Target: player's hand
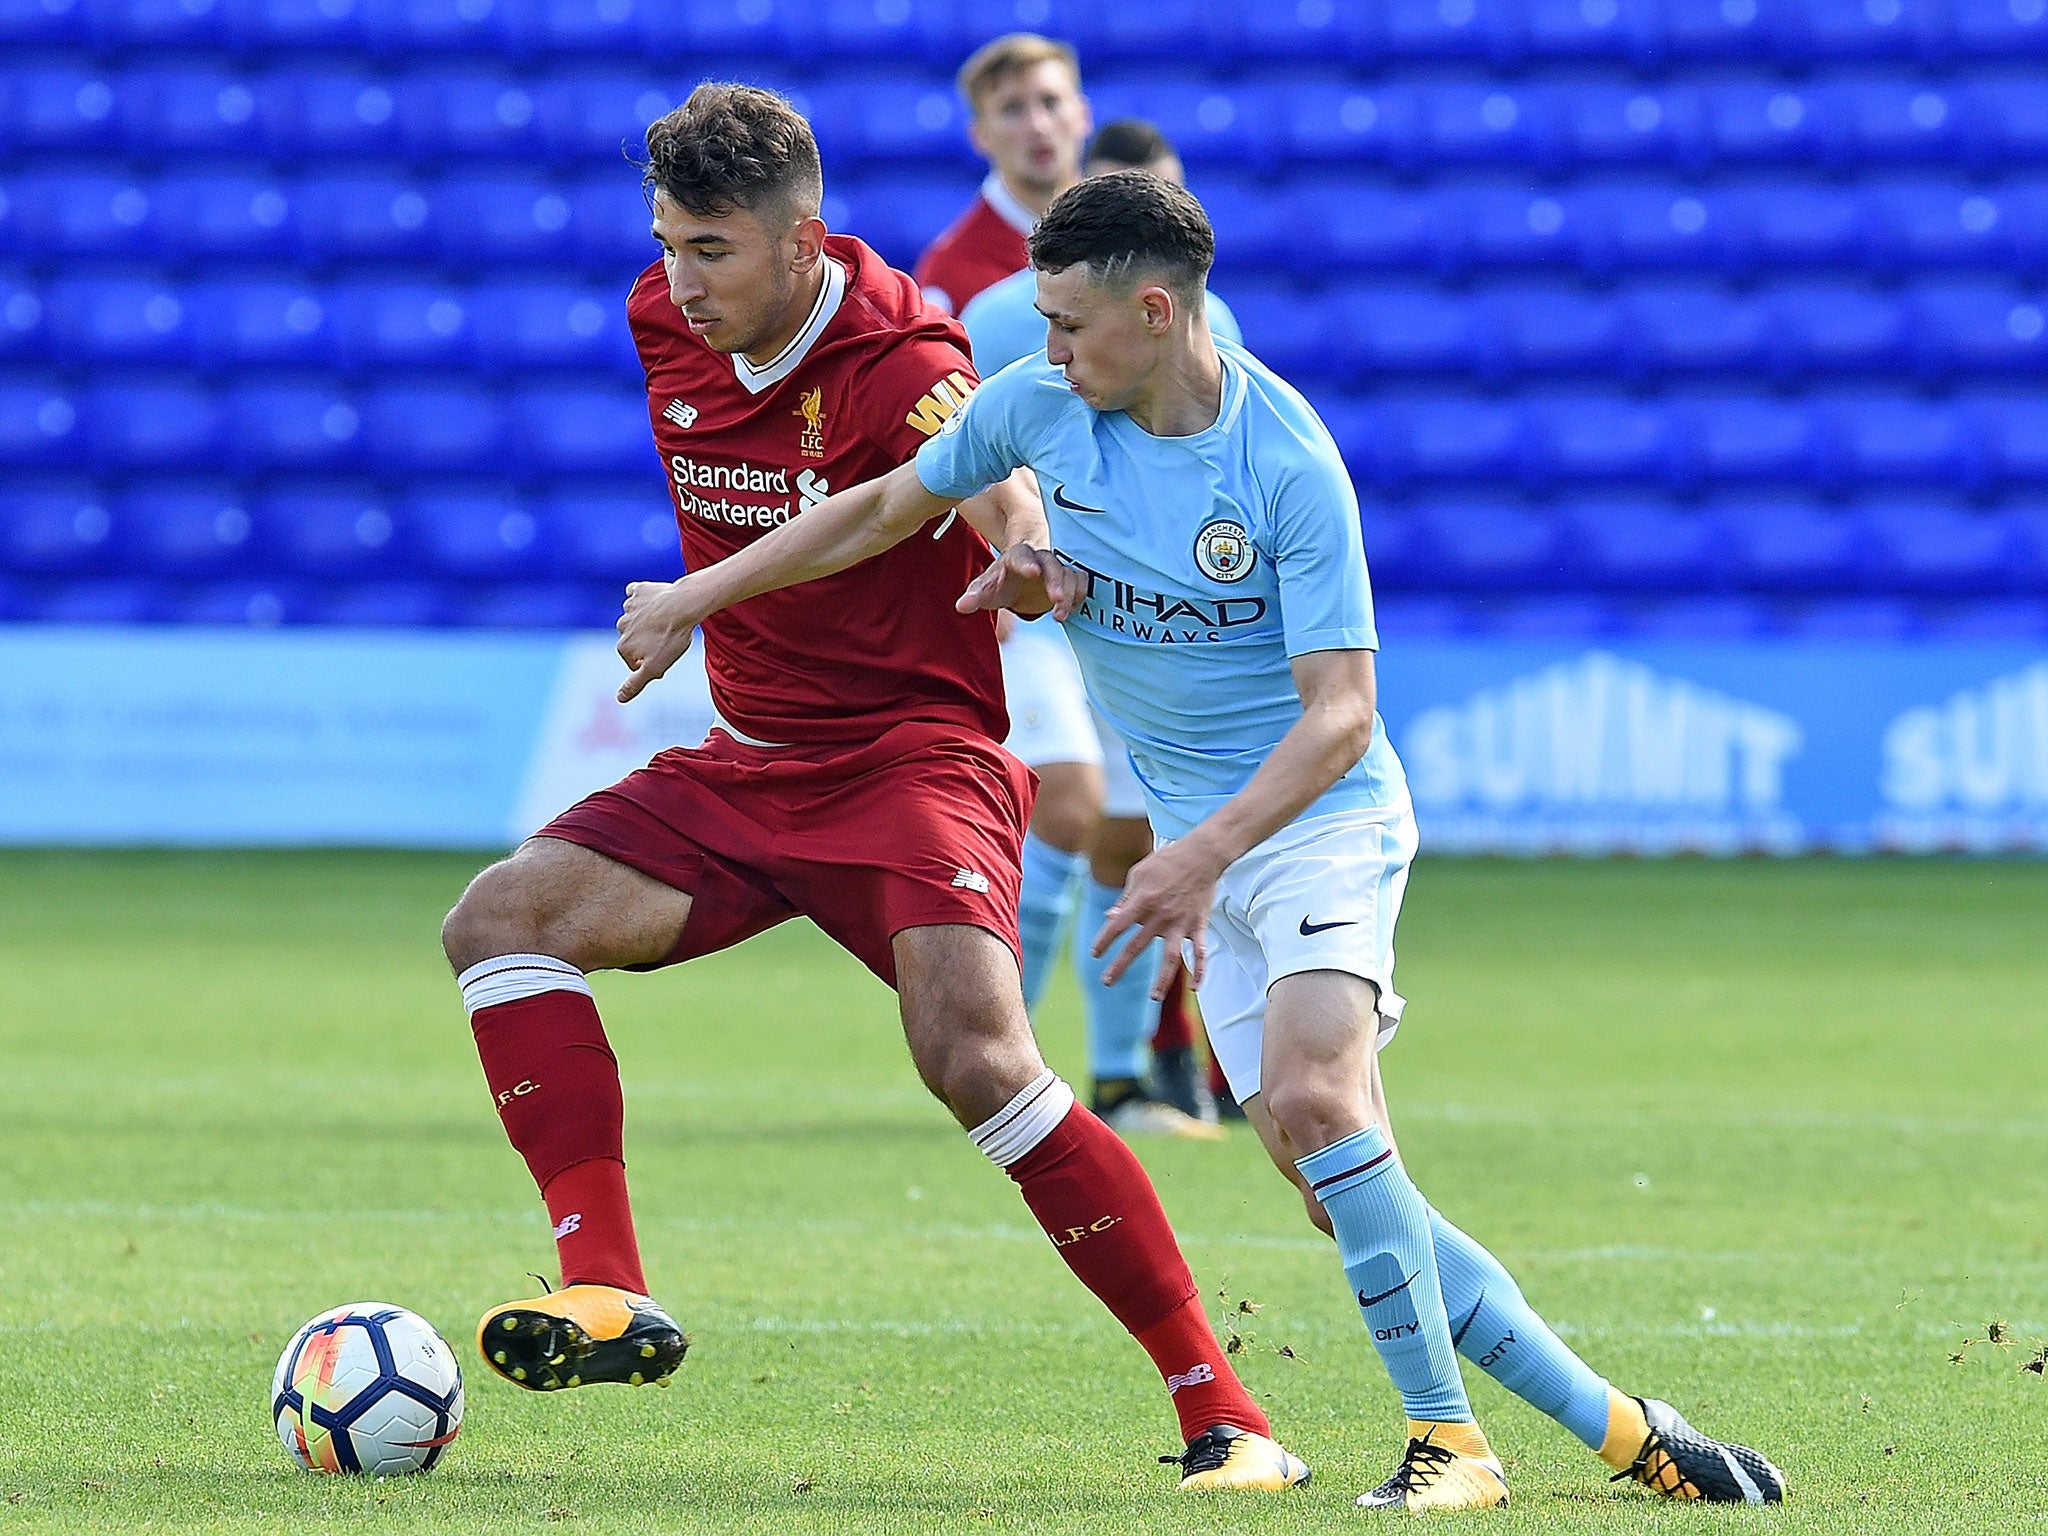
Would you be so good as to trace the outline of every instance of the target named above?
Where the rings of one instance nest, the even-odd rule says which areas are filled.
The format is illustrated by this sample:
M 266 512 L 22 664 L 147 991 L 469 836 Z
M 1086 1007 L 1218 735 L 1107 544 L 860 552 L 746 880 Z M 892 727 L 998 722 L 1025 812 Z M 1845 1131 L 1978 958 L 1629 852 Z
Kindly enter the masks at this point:
M 1199 986 L 1206 972 L 1206 931 L 1216 885 L 1223 869 L 1194 839 L 1184 839 L 1162 847 L 1135 865 L 1091 947 L 1096 958 L 1105 955 L 1121 935 L 1132 934 L 1103 974 L 1104 985 L 1113 984 L 1135 963 L 1155 937 L 1165 942 L 1165 956 L 1150 995 L 1162 1001 L 1185 964 L 1191 984 Z
M 1086 596 L 1086 577 L 1051 552 L 1020 543 L 1001 553 L 981 575 L 975 579 L 956 602 L 956 610 L 967 613 L 991 609 L 1013 611 L 1033 617 L 1050 611 L 1056 619 L 1065 620 Z
M 650 683 L 663 676 L 689 649 L 700 615 L 695 613 L 689 600 L 688 578 L 677 582 L 635 582 L 627 587 L 623 613 L 617 623 L 620 639 L 616 650 L 631 672 L 616 694 L 620 703 L 630 702 Z

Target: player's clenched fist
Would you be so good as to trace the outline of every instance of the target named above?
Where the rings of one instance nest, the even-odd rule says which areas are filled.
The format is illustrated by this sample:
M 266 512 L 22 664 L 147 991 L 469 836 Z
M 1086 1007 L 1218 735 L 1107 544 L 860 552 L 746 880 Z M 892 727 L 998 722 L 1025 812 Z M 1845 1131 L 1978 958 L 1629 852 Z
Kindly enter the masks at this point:
M 1019 544 L 1004 551 L 964 592 L 955 605 L 963 614 L 988 609 L 1011 610 L 1030 618 L 1048 612 L 1064 621 L 1088 595 L 1088 575 L 1067 563 L 1052 551 Z
M 677 582 L 638 582 L 628 585 L 624 610 L 616 625 L 621 637 L 616 650 L 631 672 L 616 695 L 621 703 L 630 701 L 650 683 L 661 677 L 688 651 L 699 616 L 691 611 L 687 578 Z

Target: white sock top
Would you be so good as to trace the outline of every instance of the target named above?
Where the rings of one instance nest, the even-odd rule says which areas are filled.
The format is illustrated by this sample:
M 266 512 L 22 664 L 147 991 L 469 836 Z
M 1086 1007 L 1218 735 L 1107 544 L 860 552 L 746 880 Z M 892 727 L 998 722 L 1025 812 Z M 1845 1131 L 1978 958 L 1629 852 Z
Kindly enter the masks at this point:
M 487 959 L 467 969 L 457 978 L 466 1008 L 472 1015 L 480 1009 L 554 991 L 570 991 L 592 996 L 591 988 L 582 972 L 564 960 L 539 954 L 510 954 Z
M 1002 1110 L 969 1133 L 975 1145 L 998 1167 L 1006 1169 L 1027 1156 L 1062 1122 L 1076 1102 L 1073 1090 L 1048 1067 L 1008 1103 Z

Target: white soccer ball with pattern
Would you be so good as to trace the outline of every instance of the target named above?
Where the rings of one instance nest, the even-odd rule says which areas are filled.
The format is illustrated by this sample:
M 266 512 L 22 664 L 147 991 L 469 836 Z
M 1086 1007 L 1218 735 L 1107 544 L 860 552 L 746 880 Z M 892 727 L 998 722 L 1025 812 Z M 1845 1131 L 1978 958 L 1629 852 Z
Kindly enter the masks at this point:
M 406 1309 L 376 1301 L 339 1307 L 310 1320 L 290 1341 L 280 1359 L 272 1382 L 272 1416 L 283 1447 L 302 1468 L 325 1473 L 361 1473 L 385 1477 L 433 1468 L 459 1431 L 464 1411 L 463 1382 L 455 1353 L 428 1322 Z

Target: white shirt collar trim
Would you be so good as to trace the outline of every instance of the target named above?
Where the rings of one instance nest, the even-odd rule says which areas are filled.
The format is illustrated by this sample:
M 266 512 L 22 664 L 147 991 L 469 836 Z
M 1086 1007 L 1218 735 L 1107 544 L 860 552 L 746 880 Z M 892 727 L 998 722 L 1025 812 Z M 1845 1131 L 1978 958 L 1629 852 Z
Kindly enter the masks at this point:
M 1020 234 L 1028 238 L 1037 225 L 1038 217 L 1011 193 L 997 172 L 992 170 L 981 186 L 981 194 L 996 213 Z
M 803 327 L 767 365 L 756 369 L 743 354 L 733 353 L 731 357 L 737 379 L 750 393 L 758 395 L 784 379 L 800 365 L 836 312 L 844 297 L 849 280 L 848 270 L 834 258 L 825 259 L 824 280 L 813 308 Z

